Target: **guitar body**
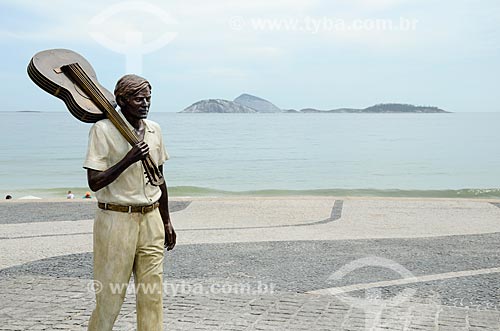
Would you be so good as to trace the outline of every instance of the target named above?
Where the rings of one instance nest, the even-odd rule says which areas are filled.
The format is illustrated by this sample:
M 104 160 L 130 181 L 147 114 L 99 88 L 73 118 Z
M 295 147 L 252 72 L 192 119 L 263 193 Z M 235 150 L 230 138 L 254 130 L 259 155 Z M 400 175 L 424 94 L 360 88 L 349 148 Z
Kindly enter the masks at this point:
M 94 123 L 101 119 L 106 118 L 106 114 L 100 110 L 87 94 L 80 89 L 69 77 L 62 72 L 61 67 L 73 63 L 78 63 L 85 71 L 94 84 L 99 88 L 107 100 L 116 108 L 116 102 L 112 93 L 99 84 L 95 72 L 92 67 L 86 59 L 77 53 L 66 49 L 54 49 L 42 51 L 34 55 L 28 66 L 28 75 L 40 88 L 64 101 L 71 114 L 81 121 L 88 123 Z

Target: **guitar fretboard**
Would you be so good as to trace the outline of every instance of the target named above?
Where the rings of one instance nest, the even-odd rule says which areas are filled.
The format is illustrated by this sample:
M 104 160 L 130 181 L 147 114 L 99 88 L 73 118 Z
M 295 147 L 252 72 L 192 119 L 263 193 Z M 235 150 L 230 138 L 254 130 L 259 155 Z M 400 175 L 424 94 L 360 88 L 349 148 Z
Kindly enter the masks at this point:
M 136 134 L 128 127 L 124 120 L 92 80 L 88 76 L 78 63 L 72 63 L 61 67 L 61 70 L 77 84 L 89 97 L 96 105 L 100 109 L 104 112 L 110 120 L 124 137 L 131 145 L 137 144 L 140 140 Z M 145 159 L 142 160 L 147 176 L 151 184 L 157 186 L 161 185 L 164 181 L 164 178 L 149 154 Z
M 110 120 L 117 128 L 127 141 L 133 145 L 138 143 L 139 139 L 135 133 L 129 129 L 123 119 L 92 80 L 88 76 L 78 63 L 73 63 L 61 67 L 64 73 L 69 75 L 84 91 L 99 108 L 106 112 L 106 114 Z

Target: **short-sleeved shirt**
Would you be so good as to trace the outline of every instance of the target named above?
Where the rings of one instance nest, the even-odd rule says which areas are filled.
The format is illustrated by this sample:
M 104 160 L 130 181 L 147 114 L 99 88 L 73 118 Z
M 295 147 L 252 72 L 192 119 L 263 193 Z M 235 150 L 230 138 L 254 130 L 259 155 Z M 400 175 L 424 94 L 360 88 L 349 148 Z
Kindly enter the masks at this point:
M 123 171 L 116 180 L 96 192 L 96 197 L 99 202 L 126 205 L 148 205 L 157 201 L 161 196 L 161 191 L 159 187 L 149 184 L 141 160 L 129 166 L 125 171 Z M 95 123 L 91 128 L 89 134 L 89 140 L 86 158 L 83 165 L 84 168 L 103 171 L 108 169 L 120 161 L 132 147 L 125 139 L 114 125 L 109 119 L 104 119 Z M 169 157 L 164 145 L 160 126 L 155 122 L 148 120 L 143 120 L 145 125 L 144 141 L 149 147 L 149 152 L 152 159 L 158 166 L 163 164 Z M 126 121 L 125 121 L 131 130 L 133 127 Z

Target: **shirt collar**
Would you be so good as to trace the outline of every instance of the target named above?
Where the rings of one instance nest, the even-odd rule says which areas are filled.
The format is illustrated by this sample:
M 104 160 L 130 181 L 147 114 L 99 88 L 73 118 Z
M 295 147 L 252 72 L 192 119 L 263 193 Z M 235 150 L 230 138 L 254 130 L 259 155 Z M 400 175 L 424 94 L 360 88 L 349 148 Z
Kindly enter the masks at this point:
M 149 133 L 153 133 L 155 132 L 153 127 L 151 126 L 147 120 L 143 120 L 143 122 L 145 126 L 145 131 Z

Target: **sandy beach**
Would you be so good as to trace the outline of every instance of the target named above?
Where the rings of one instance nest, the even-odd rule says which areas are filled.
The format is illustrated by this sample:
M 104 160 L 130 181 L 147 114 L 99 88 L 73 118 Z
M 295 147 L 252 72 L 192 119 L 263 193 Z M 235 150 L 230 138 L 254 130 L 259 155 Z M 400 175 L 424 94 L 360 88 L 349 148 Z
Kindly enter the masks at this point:
M 187 197 L 171 199 L 172 219 L 178 234 L 178 247 L 166 255 L 165 278 L 169 286 L 165 298 L 165 327 L 172 330 L 215 329 L 241 330 L 284 329 L 336 330 L 350 324 L 353 330 L 364 330 L 365 326 L 406 326 L 406 330 L 474 330 L 473 326 L 482 325 L 484 330 L 498 330 L 500 323 L 500 301 L 498 296 L 500 265 L 497 249 L 500 236 L 500 200 L 469 199 L 369 198 L 290 196 L 284 197 Z M 6 298 L 0 307 L 0 326 L 9 325 L 9 330 L 46 330 L 61 329 L 84 330 L 92 307 L 93 293 L 88 290 L 92 277 L 92 220 L 97 201 L 50 199 L 1 201 L 0 248 L 3 253 L 0 262 L 0 293 Z M 177 294 L 172 289 L 201 287 L 208 289 L 242 283 L 274 289 L 272 293 L 224 293 L 209 291 Z M 135 330 L 133 294 L 129 294 L 117 324 L 118 330 Z M 412 290 L 411 295 L 401 301 L 393 301 L 406 290 Z M 378 300 L 366 300 L 367 293 L 378 293 Z M 376 320 L 369 316 L 371 311 L 381 311 L 385 309 Z

